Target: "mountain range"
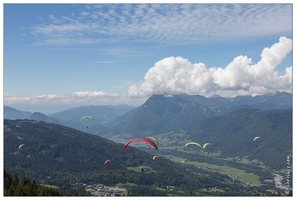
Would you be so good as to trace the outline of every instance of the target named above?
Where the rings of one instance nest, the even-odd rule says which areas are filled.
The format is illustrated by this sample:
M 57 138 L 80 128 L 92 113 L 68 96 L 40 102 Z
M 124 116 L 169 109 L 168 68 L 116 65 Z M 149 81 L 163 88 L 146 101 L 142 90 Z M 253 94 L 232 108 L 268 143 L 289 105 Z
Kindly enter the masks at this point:
M 197 95 L 178 94 L 174 95 L 168 95 L 164 94 L 151 96 L 143 105 L 136 107 L 127 105 L 105 106 L 83 106 L 70 109 L 47 115 L 47 119 L 39 113 L 34 113 L 35 117 L 29 112 L 20 111 L 4 105 L 4 119 L 32 119 L 61 124 L 93 134 L 97 134 L 108 137 L 124 132 L 131 132 L 140 134 L 144 132 L 153 132 L 162 133 L 174 130 L 181 130 L 200 120 L 220 115 L 226 114 L 230 112 L 244 108 L 257 108 L 263 110 L 268 110 L 277 109 L 282 110 L 292 108 L 292 94 L 284 92 L 276 92 L 276 93 L 254 96 L 239 96 L 232 98 L 226 98 L 218 96 L 208 97 Z M 95 121 L 87 120 L 80 121 L 81 117 L 87 115 L 91 115 Z
M 19 111 L 10 107 L 4 106 L 4 119 L 30 119 L 63 125 L 88 133 L 101 136 L 114 141 L 123 143 L 134 137 L 146 137 L 153 136 L 159 138 L 162 142 L 162 148 L 178 148 L 183 146 L 185 142 L 192 141 L 199 141 L 203 143 L 210 142 L 216 145 L 211 146 L 210 150 L 215 151 L 222 151 L 221 156 L 227 156 L 231 157 L 236 156 L 247 156 L 258 159 L 267 163 L 274 168 L 279 169 L 284 167 L 285 154 L 291 154 L 292 138 L 292 94 L 284 92 L 278 92 L 274 93 L 257 96 L 239 96 L 232 98 L 226 98 L 218 96 L 208 97 L 197 95 L 180 94 L 174 95 L 161 94 L 152 96 L 142 105 L 138 107 L 134 107 L 126 105 L 110 106 L 86 106 L 74 108 L 51 114 L 47 116 L 39 112 L 31 113 Z M 269 151 L 259 153 L 252 148 L 252 138 L 259 135 L 266 139 L 264 145 L 270 145 Z M 276 164 L 270 156 L 270 152 L 282 160 Z M 88 119 L 80 120 L 83 115 L 91 115 L 95 120 Z M 236 151 L 232 150 L 236 147 Z
M 114 117 L 122 115 L 131 110 L 135 108 L 134 106 L 124 105 L 111 105 L 95 106 L 91 105 L 89 106 L 84 106 L 68 109 L 55 113 L 46 115 L 42 113 L 38 112 L 33 113 L 25 111 L 21 111 L 8 106 L 4 106 L 4 119 L 29 119 L 51 123 L 60 124 L 77 129 L 77 130 L 81 130 L 86 132 L 94 133 L 98 132 L 99 133 L 107 131 L 107 128 L 100 125 L 100 123 L 105 122 L 114 118 Z M 89 121 L 85 120 L 80 122 L 81 117 L 86 115 L 94 116 L 92 117 L 96 120 L 93 123 Z M 89 131 L 86 127 L 90 127 Z M 94 132 L 92 130 L 97 130 Z
M 236 110 L 257 108 L 263 111 L 277 109 L 282 110 L 292 108 L 292 94 L 283 92 L 272 94 L 267 94 L 253 97 L 251 96 L 240 96 L 233 98 L 225 98 L 217 96 L 208 98 L 198 95 L 189 95 L 185 94 L 177 95 L 154 95 L 148 99 L 145 103 L 136 109 L 130 111 L 124 115 L 116 118 L 112 121 L 103 125 L 111 129 L 112 133 L 120 133 L 125 132 L 139 134 L 146 132 L 152 132 L 157 134 L 166 132 L 186 129 L 201 120 L 217 116 L 221 116 L 227 114 Z
M 20 111 L 4 105 L 4 112 L 5 124 L 4 128 L 5 140 L 5 159 L 6 167 L 15 172 L 22 169 L 22 175 L 26 175 L 25 171 L 29 170 L 27 174 L 35 177 L 34 173 L 35 167 L 27 161 L 43 162 L 50 166 L 49 158 L 54 161 L 50 177 L 54 177 L 55 181 L 49 182 L 56 185 L 57 177 L 62 175 L 56 171 L 61 167 L 66 167 L 66 171 L 60 172 L 68 175 L 73 183 L 76 177 L 81 177 L 82 181 L 93 182 L 95 176 L 100 180 L 99 176 L 105 177 L 101 174 L 97 176 L 89 175 L 94 170 L 103 170 L 95 167 L 95 163 L 101 162 L 112 155 L 117 155 L 123 144 L 135 137 L 148 137 L 152 136 L 158 140 L 158 150 L 157 155 L 164 158 L 168 155 L 180 157 L 207 163 L 222 165 L 228 164 L 251 172 L 260 176 L 260 182 L 266 184 L 263 177 L 270 179 L 271 173 L 284 171 L 287 166 L 287 156 L 292 155 L 292 94 L 284 92 L 271 93 L 259 96 L 240 96 L 232 98 L 226 98 L 218 96 L 208 97 L 197 95 L 178 94 L 174 95 L 161 94 L 151 96 L 142 106 L 134 107 L 125 105 L 111 106 L 86 106 L 70 109 L 47 115 L 37 112 L 33 113 Z M 118 173 L 129 174 L 125 171 L 119 170 L 120 166 L 124 168 L 139 166 L 140 162 L 135 163 L 131 158 L 141 158 L 140 160 L 149 166 L 142 158 L 147 158 L 153 154 L 152 149 L 138 144 L 133 145 L 149 154 L 138 153 L 129 157 L 120 154 L 115 158 L 125 164 L 116 163 L 117 167 L 114 166 Z M 28 158 L 22 158 L 22 164 L 17 163 L 22 151 L 16 151 L 14 146 L 20 145 L 21 142 L 31 143 L 30 151 L 23 155 Z M 210 143 L 205 149 L 201 149 L 197 146 L 183 146 L 190 140 L 201 144 Z M 75 159 L 79 159 L 84 164 L 77 166 L 77 172 L 71 167 Z M 38 180 L 44 180 L 45 172 L 37 175 Z M 107 146 L 106 150 L 98 150 L 97 147 Z M 94 118 L 81 119 L 85 114 Z M 253 138 L 257 136 L 261 137 L 254 142 Z M 83 175 L 77 175 L 78 171 L 83 171 Z M 98 160 L 94 155 L 99 151 Z M 203 194 L 200 189 L 195 193 Z M 61 181 L 60 186 L 64 185 L 65 181 Z M 162 161 L 167 163 L 167 158 Z M 128 163 L 122 161 L 127 159 Z M 171 171 L 165 167 L 164 170 Z M 71 158 L 74 152 L 75 157 Z M 42 157 L 39 152 L 43 152 Z M 115 147 L 116 151 L 111 150 Z M 217 175 L 211 175 L 212 178 Z

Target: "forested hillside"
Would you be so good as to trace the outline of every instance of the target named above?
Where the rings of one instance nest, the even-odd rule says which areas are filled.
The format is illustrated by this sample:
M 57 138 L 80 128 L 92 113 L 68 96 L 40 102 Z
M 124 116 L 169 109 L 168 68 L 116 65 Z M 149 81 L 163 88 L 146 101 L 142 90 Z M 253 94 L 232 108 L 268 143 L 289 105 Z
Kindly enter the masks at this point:
M 37 185 L 36 181 L 31 181 L 28 177 L 24 177 L 23 180 L 19 180 L 18 176 L 17 175 L 13 176 L 8 172 L 7 173 L 4 169 L 4 179 L 3 177 L 4 185 L 4 196 L 62 196 L 63 194 L 57 189 L 52 188 L 38 184 Z
M 113 131 L 106 136 L 115 140 L 124 139 L 127 137 L 136 137 L 140 136 L 147 137 L 152 135 L 158 138 L 163 148 L 176 148 L 181 149 L 188 141 L 194 141 L 203 144 L 208 143 L 212 144 L 206 150 L 212 153 L 218 153 L 221 158 L 231 158 L 235 157 L 253 159 L 258 160 L 274 170 L 282 170 L 286 168 L 286 157 L 292 154 L 292 109 L 276 110 L 264 110 L 256 108 L 251 108 L 247 105 L 227 107 L 221 106 L 221 112 L 216 111 L 214 112 L 212 107 L 205 107 L 191 100 L 182 101 L 160 95 L 156 95 L 140 107 L 115 120 L 111 128 Z M 258 135 L 260 139 L 252 141 Z M 211 106 L 208 102 L 208 106 Z
M 116 143 L 101 137 L 81 132 L 74 129 L 55 124 L 26 120 L 4 120 L 4 169 L 13 174 L 17 174 L 20 178 L 27 177 L 40 183 L 57 186 L 61 191 L 66 193 L 75 188 L 75 183 L 98 183 L 108 185 L 115 185 L 121 183 L 131 192 L 130 195 L 175 195 L 179 196 L 188 195 L 251 195 L 255 192 L 261 189 L 241 185 L 239 181 L 234 181 L 229 176 L 188 165 L 179 164 L 171 161 L 160 156 L 157 160 L 152 160 L 153 154 L 157 154 L 157 150 L 152 154 L 141 151 L 131 145 L 123 152 L 123 144 Z M 107 159 L 111 159 L 112 162 L 104 164 Z M 218 190 L 213 190 L 213 188 L 221 188 Z M 145 194 L 142 193 L 144 188 Z
M 224 116 L 219 116 L 198 122 L 187 129 L 188 131 L 190 140 L 199 142 L 203 144 L 209 141 L 212 145 L 207 150 L 211 152 L 220 152 L 222 157 L 242 157 L 247 156 L 250 160 L 257 159 L 263 162 L 270 167 L 278 170 L 286 168 L 286 157 L 292 154 L 292 109 L 284 110 L 278 110 L 264 111 L 257 109 L 242 109 L 228 114 Z M 253 142 L 255 136 L 260 136 L 260 138 Z

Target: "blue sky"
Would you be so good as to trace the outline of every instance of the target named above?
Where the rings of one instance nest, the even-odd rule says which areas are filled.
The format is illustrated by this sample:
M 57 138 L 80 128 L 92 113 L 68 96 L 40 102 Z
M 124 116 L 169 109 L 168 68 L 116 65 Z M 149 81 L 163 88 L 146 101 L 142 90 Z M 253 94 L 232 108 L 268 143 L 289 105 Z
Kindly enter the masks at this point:
M 17 109 L 49 113 L 64 108 L 85 105 L 127 104 L 140 105 L 153 94 L 165 93 L 174 94 L 180 93 L 197 94 L 208 96 L 215 94 L 222 96 L 253 95 L 274 91 L 283 91 L 292 92 L 292 4 L 126 4 L 12 4 L 4 3 L 4 37 L 3 104 Z

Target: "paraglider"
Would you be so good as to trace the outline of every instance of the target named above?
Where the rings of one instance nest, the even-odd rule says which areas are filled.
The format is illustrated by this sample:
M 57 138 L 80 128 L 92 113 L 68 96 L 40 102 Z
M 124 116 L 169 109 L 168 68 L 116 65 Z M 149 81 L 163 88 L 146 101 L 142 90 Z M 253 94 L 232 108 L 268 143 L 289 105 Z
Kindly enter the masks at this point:
M 80 121 L 81 121 L 86 118 L 89 118 L 93 120 L 94 122 L 94 118 L 91 116 L 85 116 L 81 117 Z M 89 127 L 90 126 L 85 127 L 88 129 Z
M 155 141 L 155 142 L 158 146 L 158 141 L 153 137 L 147 137 L 150 138 Z
M 127 143 L 125 145 L 123 148 L 124 151 L 130 143 L 140 140 L 139 141 L 145 142 L 149 144 L 155 148 L 157 151 L 158 149 L 158 148 L 156 144 L 147 138 L 135 138 L 131 140 Z
M 21 147 L 25 146 L 25 144 L 21 144 L 21 146 L 20 144 L 18 148 L 20 149 Z
M 93 120 L 95 119 L 91 116 L 84 116 L 79 120 L 81 121 L 86 118 L 91 118 Z
M 154 160 L 159 157 L 157 156 L 153 156 L 152 160 L 153 159 Z
M 111 162 L 111 160 L 107 160 L 103 163 L 105 164 L 109 162 Z
M 191 144 L 197 145 L 198 146 L 202 149 L 203 148 L 199 143 L 195 142 L 188 142 L 185 146 L 185 147 Z
M 204 150 L 207 145 L 212 145 L 210 143 L 206 143 L 203 145 L 203 148 Z
M 262 137 L 256 136 L 253 140 L 254 142 L 258 139 Z M 259 147 L 257 143 L 256 147 L 258 148 Z

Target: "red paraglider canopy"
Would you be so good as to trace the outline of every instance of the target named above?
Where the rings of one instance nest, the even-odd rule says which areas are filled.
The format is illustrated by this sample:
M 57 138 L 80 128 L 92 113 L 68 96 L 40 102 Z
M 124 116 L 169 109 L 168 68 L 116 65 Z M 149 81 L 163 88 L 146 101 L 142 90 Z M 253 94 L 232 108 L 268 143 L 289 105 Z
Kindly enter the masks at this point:
M 148 143 L 153 146 L 157 151 L 158 149 L 158 148 L 156 144 L 147 138 L 135 138 L 131 140 L 127 143 L 125 145 L 123 149 L 124 151 L 126 149 L 129 144 L 133 142 L 138 140 Z

